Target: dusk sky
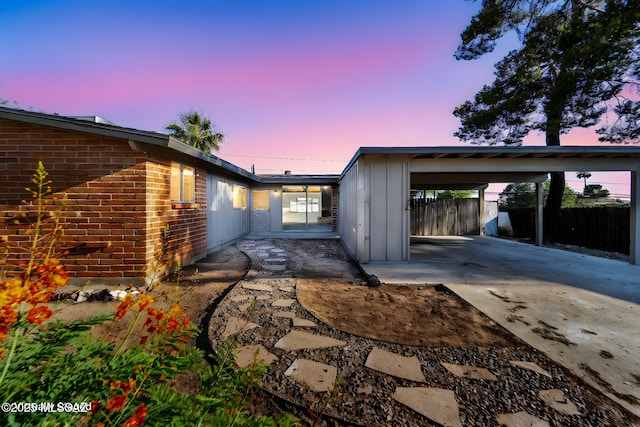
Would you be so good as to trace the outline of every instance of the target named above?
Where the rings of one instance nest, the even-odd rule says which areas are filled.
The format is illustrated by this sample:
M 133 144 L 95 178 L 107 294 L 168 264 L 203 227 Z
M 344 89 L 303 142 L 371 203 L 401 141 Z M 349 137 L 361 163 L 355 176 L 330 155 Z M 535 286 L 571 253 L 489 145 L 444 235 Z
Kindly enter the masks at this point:
M 64 115 L 99 115 L 119 125 L 159 132 L 181 112 L 195 108 L 211 118 L 227 138 L 216 155 L 248 170 L 254 165 L 256 173 L 340 173 L 359 146 L 442 146 L 465 145 L 452 135 L 459 124 L 451 111 L 492 81 L 493 66 L 515 42 L 504 40 L 493 54 L 471 62 L 456 61 L 453 56 L 463 30 L 480 7 L 480 3 L 460 0 L 254 0 L 204 1 L 158 0 L 149 1 L 23 0 L 1 0 L 0 7 L 0 97 L 22 108 Z M 628 194 L 628 174 L 594 174 L 588 183 L 601 183 L 614 194 Z M 597 137 L 592 130 L 577 130 L 564 137 L 563 145 L 597 144 Z M 583 183 L 572 173 L 567 173 L 568 184 L 581 191 Z M 530 145 L 543 145 L 543 137 L 535 134 L 525 141 Z

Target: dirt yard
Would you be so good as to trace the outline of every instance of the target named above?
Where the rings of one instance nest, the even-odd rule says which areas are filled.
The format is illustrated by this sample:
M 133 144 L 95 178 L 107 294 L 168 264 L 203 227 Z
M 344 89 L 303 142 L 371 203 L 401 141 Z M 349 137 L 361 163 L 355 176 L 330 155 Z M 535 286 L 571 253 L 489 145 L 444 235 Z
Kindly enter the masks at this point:
M 510 344 L 514 338 L 491 320 L 443 286 L 423 287 L 419 286 L 403 287 L 384 285 L 378 288 L 370 288 L 345 284 L 338 282 L 320 282 L 316 280 L 299 280 L 298 285 L 298 298 L 301 304 L 317 318 L 334 327 L 350 334 L 393 343 L 417 346 L 439 347 L 450 346 L 466 348 L 471 347 L 480 347 L 503 346 Z

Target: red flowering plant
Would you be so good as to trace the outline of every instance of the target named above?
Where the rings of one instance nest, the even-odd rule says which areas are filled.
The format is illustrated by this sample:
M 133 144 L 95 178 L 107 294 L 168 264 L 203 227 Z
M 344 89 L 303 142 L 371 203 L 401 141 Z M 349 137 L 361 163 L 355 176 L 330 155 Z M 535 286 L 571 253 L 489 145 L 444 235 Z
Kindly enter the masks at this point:
M 40 161 L 32 179 L 35 188 L 27 188 L 33 197 L 36 210 L 35 220 L 31 220 L 27 214 L 22 212 L 13 219 L 15 223 L 27 223 L 23 235 L 31 237 L 30 246 L 26 248 L 12 242 L 5 235 L 2 239 L 3 249 L 6 255 L 11 254 L 19 257 L 22 251 L 26 257 L 21 260 L 17 269 L 5 272 L 0 280 L 0 343 L 4 342 L 12 329 L 10 352 L 0 352 L 0 359 L 6 359 L 0 377 L 0 385 L 4 381 L 16 346 L 20 336 L 27 333 L 34 325 L 39 326 L 53 314 L 46 305 L 55 293 L 55 289 L 68 283 L 68 276 L 59 259 L 65 253 L 56 253 L 59 238 L 62 234 L 62 228 L 60 224 L 60 209 L 53 209 L 45 216 L 45 198 L 52 193 L 46 170 Z M 9 270 L 7 262 L 3 259 L 2 264 L 5 270 Z
M 26 221 L 27 215 L 16 220 L 25 226 L 25 235 L 30 237 L 28 248 L 23 249 L 20 242 L 3 239 L 5 257 L 0 260 L 5 269 L 0 276 L 0 393 L 5 403 L 70 404 L 69 411 L 25 411 L 16 406 L 0 413 L 0 425 L 140 426 L 145 425 L 295 425 L 295 420 L 287 415 L 277 422 L 269 417 L 253 417 L 248 410 L 252 404 L 246 399 L 264 371 L 264 366 L 257 364 L 249 369 L 234 371 L 228 361 L 214 371 L 204 363 L 204 354 L 192 345 L 197 332 L 184 312 L 165 295 L 155 298 L 150 295 L 128 293 L 118 305 L 115 313 L 67 323 L 51 319 L 53 313 L 49 303 L 58 288 L 68 283 L 68 276 L 60 260 L 65 255 L 58 250 L 60 237 L 63 233 L 58 202 L 47 197 L 52 193 L 44 166 L 40 162 L 33 178 L 35 189 L 31 190 L 37 210 L 35 220 Z M 123 322 L 128 328 L 126 336 L 117 347 L 91 335 L 92 326 L 106 322 Z M 202 385 L 198 394 L 177 391 L 174 383 L 178 374 L 194 373 Z M 16 259 L 19 253 L 26 254 L 17 269 L 9 270 L 7 259 Z M 52 202 L 57 208 L 50 211 L 44 207 Z

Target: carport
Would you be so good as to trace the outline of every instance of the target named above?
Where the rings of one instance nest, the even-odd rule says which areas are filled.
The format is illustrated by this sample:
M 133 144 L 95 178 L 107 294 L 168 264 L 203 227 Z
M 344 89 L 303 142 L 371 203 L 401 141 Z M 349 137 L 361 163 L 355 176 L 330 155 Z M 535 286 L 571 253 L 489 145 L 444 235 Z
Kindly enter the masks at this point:
M 536 245 L 543 243 L 542 182 L 550 172 L 582 171 L 630 171 L 631 191 L 630 263 L 640 265 L 640 188 L 638 174 L 640 170 L 640 149 L 634 147 L 564 146 L 560 147 L 360 147 L 342 174 L 340 181 L 339 228 L 344 245 L 360 263 L 373 262 L 410 261 L 409 214 L 410 190 L 414 184 L 427 188 L 477 188 L 480 194 L 480 207 L 484 205 L 484 188 L 492 182 L 535 182 L 537 195 L 536 220 Z

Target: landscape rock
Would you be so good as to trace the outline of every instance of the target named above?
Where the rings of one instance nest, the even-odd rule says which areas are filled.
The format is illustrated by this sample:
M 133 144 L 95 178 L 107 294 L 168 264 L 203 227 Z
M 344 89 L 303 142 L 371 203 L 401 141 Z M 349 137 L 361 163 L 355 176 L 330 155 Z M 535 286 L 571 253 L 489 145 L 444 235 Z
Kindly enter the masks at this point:
M 438 388 L 416 387 L 397 387 L 392 399 L 394 399 L 433 421 L 445 427 L 463 427 L 460 419 L 458 403 L 452 390 Z
M 425 379 L 420 366 L 420 361 L 415 357 L 405 357 L 380 348 L 374 347 L 369 354 L 365 363 L 366 367 L 397 377 L 423 383 Z
M 326 392 L 332 389 L 336 381 L 337 375 L 337 369 L 333 366 L 328 365 L 305 359 L 296 359 L 289 367 L 284 374 L 289 376 L 306 385 L 314 392 Z

